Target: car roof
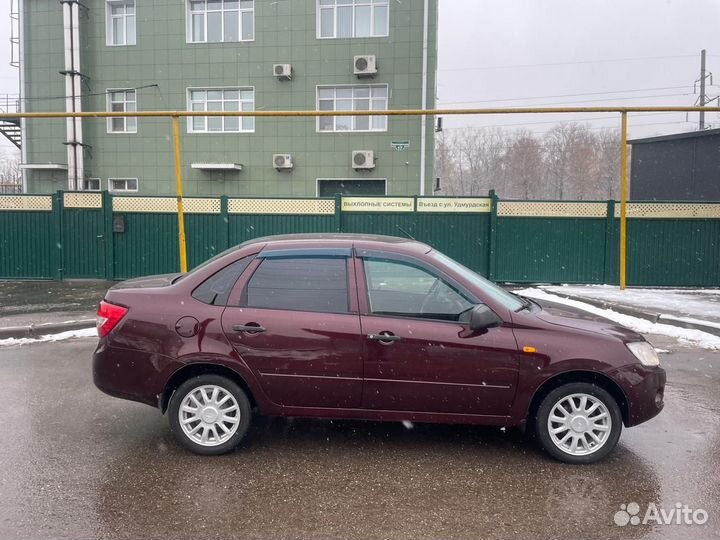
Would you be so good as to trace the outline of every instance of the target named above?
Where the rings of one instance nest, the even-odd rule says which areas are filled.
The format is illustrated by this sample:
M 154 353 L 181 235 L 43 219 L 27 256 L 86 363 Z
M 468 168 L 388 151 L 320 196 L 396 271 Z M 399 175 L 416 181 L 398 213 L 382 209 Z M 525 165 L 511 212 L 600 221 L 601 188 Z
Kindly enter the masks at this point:
M 381 249 L 391 247 L 390 251 L 394 251 L 410 253 L 426 253 L 433 248 L 427 245 L 412 239 L 381 235 L 377 235 L 342 233 L 306 233 L 302 234 L 290 234 L 262 237 L 245 242 L 242 246 L 244 247 L 256 244 L 265 244 L 265 249 L 301 247 L 361 247 L 367 249 Z

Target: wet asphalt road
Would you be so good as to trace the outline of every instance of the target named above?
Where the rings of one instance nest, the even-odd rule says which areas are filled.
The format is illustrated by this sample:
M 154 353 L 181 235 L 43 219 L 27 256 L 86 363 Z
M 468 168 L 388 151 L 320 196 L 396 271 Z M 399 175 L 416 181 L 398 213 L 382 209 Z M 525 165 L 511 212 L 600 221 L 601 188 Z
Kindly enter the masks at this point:
M 93 280 L 74 280 L 70 281 L 0 281 L 0 317 L 13 316 L 27 314 L 39 315 L 57 312 L 95 312 L 107 289 L 112 286 L 114 282 Z
M 0 538 L 448 538 L 711 538 L 720 536 L 720 353 L 678 348 L 675 343 L 658 337 L 654 344 L 674 351 L 661 357 L 669 375 L 666 411 L 649 423 L 624 431 L 618 448 L 608 459 L 594 466 L 569 466 L 553 461 L 519 433 L 478 427 L 386 424 L 370 422 L 256 419 L 247 440 L 237 452 L 216 459 L 189 454 L 173 441 L 165 418 L 153 408 L 104 396 L 92 386 L 90 360 L 94 339 L 0 348 L 0 379 L 3 388 L 2 433 L 0 442 Z M 635 501 L 644 509 L 650 501 L 669 510 L 676 502 L 707 510 L 711 519 L 705 526 L 616 526 L 612 519 L 621 504 Z

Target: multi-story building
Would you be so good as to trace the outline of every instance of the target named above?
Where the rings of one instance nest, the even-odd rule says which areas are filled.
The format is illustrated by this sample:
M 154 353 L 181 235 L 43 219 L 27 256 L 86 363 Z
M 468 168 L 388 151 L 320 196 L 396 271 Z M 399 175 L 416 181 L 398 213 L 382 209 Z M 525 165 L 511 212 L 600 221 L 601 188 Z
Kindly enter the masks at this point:
M 93 0 L 23 0 L 20 9 L 21 47 L 21 99 L 26 111 L 164 111 L 369 110 L 433 108 L 435 103 L 437 50 L 437 0 Z M 182 120 L 181 139 L 185 194 L 268 196 L 323 196 L 338 193 L 378 195 L 431 194 L 433 175 L 434 122 L 432 118 L 389 116 L 339 116 L 331 117 L 195 117 Z M 156 195 L 175 193 L 171 123 L 167 118 L 122 117 L 105 119 L 34 119 L 23 122 L 23 160 L 25 188 L 30 192 L 51 192 L 62 188 Z

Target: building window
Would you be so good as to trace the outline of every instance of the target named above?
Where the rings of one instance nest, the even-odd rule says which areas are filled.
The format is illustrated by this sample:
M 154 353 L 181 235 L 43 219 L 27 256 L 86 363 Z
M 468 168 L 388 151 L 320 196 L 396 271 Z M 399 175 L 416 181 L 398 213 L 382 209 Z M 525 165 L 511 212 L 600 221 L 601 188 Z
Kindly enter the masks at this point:
M 254 0 L 188 0 L 188 41 L 194 43 L 227 42 L 249 41 L 254 40 Z
M 385 37 L 389 35 L 389 0 L 318 0 L 317 11 L 317 37 L 322 38 L 351 38 L 374 37 Z
M 386 195 L 386 187 L 387 181 L 384 179 L 317 179 L 317 197 L 333 197 L 338 194 L 346 196 L 382 196 Z
M 108 185 L 109 191 L 114 192 L 120 193 L 125 192 L 138 192 L 138 178 L 108 178 Z
M 83 180 L 83 188 L 82 186 L 83 191 L 101 191 L 101 178 L 87 178 Z
M 112 89 L 107 91 L 108 112 L 137 112 L 136 90 L 125 90 L 123 89 L 117 90 Z M 109 117 L 107 123 L 107 129 L 108 133 L 137 133 L 137 117 Z
M 204 112 L 237 111 L 250 112 L 254 111 L 254 88 L 226 88 L 222 89 L 189 89 L 189 111 Z M 193 133 L 236 132 L 253 132 L 255 127 L 255 117 L 226 117 L 214 116 L 212 117 L 188 117 L 188 130 Z
M 107 0 L 106 5 L 106 43 L 110 46 L 123 46 L 136 44 L 136 21 L 135 0 Z
M 354 85 L 356 86 L 318 87 L 318 110 L 325 111 L 349 111 L 388 110 L 388 89 L 387 85 Z M 367 131 L 387 131 L 387 116 L 327 116 L 318 118 L 317 125 L 318 131 L 329 132 Z

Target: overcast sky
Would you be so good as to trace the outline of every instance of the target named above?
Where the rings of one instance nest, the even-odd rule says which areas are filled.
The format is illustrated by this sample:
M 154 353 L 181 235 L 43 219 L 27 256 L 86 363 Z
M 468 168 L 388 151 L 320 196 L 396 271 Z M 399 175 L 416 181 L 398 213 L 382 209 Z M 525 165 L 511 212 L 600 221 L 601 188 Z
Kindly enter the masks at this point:
M 720 0 L 440 0 L 438 106 L 450 108 L 549 105 L 692 105 L 697 97 L 693 92 L 693 82 L 699 77 L 700 49 L 708 50 L 708 69 L 717 74 L 716 83 L 720 84 Z M 607 114 L 573 116 L 531 116 L 453 117 L 444 119 L 447 130 L 470 126 L 520 125 L 540 134 L 561 118 L 587 120 L 593 128 L 618 126 L 618 119 Z M 697 115 L 691 115 L 691 123 L 686 123 L 684 114 L 631 115 L 630 136 L 635 137 L 692 130 L 697 128 Z M 9 18 L 7 13 L 0 14 L 0 94 L 17 93 L 17 69 L 10 67 Z M 707 121 L 720 128 L 719 115 L 708 115 Z M 712 95 L 719 95 L 718 85 L 711 87 Z M 8 0 L 0 1 L 6 11 Z
M 717 73 L 716 83 L 720 83 L 720 0 L 440 0 L 439 74 L 438 105 L 447 108 L 472 106 L 485 107 L 548 105 L 692 105 L 697 98 L 693 93 L 693 83 L 700 75 L 700 49 L 708 49 L 708 70 Z M 692 123 L 685 123 L 685 114 L 660 113 L 651 115 L 633 115 L 630 119 L 630 136 L 635 137 L 692 130 L 697 128 L 697 115 L 691 115 Z M 545 131 L 557 120 L 571 117 L 514 115 L 477 118 L 459 117 L 445 119 L 445 126 L 521 124 L 538 133 Z M 575 115 L 575 119 L 593 118 L 592 127 L 618 126 L 617 114 Z M 720 127 L 719 115 L 708 115 L 707 120 Z M 718 96 L 718 86 L 710 89 Z

